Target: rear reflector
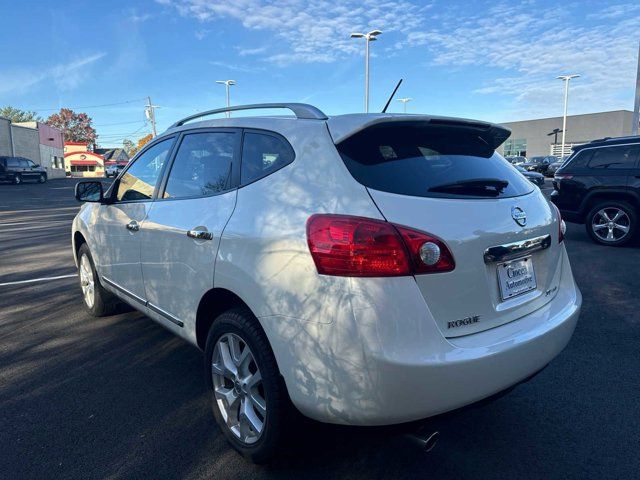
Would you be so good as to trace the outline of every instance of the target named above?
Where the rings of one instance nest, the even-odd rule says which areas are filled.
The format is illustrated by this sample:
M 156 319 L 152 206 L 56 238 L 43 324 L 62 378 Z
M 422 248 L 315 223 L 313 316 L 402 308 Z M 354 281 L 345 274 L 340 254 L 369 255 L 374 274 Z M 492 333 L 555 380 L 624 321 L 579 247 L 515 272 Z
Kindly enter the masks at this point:
M 557 213 L 559 230 L 558 235 L 558 241 L 559 243 L 563 242 L 565 233 L 566 233 L 566 224 L 562 218 L 562 217 L 561 213 L 559 209 L 555 204 L 551 203 L 551 204 L 555 209 Z
M 433 273 L 453 270 L 455 265 L 451 253 L 442 241 L 430 235 L 381 220 L 341 215 L 318 214 L 310 217 L 307 222 L 307 238 L 312 257 L 320 274 L 339 276 L 368 277 L 403 276 L 421 273 Z M 423 248 L 426 242 L 434 245 Z M 440 250 L 436 259 L 436 248 Z M 426 258 L 427 262 L 423 261 L 422 257 Z

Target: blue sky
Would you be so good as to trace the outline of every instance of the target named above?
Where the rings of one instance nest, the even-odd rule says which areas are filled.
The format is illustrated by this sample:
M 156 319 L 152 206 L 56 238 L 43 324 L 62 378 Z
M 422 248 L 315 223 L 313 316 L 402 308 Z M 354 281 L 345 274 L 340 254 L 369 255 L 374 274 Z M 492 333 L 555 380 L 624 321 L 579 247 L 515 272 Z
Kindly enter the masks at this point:
M 12 2 L 3 0 L 0 7 L 2 58 L 0 65 L 0 104 L 38 111 L 44 117 L 60 107 L 80 107 L 94 119 L 101 146 L 117 146 L 125 136 L 135 140 L 151 130 L 144 120 L 144 98 L 148 95 L 162 108 L 156 112 L 160 132 L 181 116 L 224 105 L 224 88 L 214 80 L 235 79 L 239 84 L 232 88 L 232 103 L 299 101 L 313 103 L 331 115 L 363 110 L 363 40 L 349 39 L 349 33 L 377 28 L 384 32 L 371 47 L 371 111 L 380 110 L 400 76 L 405 80 L 397 96 L 413 98 L 408 112 L 470 117 L 499 122 L 562 114 L 562 83 L 554 77 L 564 73 L 578 73 L 583 76 L 571 83 L 570 114 L 632 108 L 640 25 L 640 2 L 636 1 L 458 1 L 363 0 L 355 1 L 179 0 Z M 401 104 L 395 101 L 390 110 L 401 111 Z

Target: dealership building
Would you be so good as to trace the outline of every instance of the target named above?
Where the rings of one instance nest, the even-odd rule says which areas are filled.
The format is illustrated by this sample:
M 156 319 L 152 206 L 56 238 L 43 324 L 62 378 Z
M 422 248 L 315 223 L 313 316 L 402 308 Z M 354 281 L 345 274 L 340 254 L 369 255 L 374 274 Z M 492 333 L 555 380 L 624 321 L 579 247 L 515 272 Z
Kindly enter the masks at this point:
M 552 155 L 561 156 L 562 144 L 562 133 L 563 117 L 558 117 L 503 123 L 512 133 L 508 140 L 497 150 L 505 156 L 524 156 L 528 157 Z M 628 110 L 612 111 L 588 114 L 567 116 L 567 123 L 564 155 L 569 155 L 573 146 L 584 144 L 599 138 L 632 135 L 633 112 Z M 557 137 L 553 130 L 558 130 Z

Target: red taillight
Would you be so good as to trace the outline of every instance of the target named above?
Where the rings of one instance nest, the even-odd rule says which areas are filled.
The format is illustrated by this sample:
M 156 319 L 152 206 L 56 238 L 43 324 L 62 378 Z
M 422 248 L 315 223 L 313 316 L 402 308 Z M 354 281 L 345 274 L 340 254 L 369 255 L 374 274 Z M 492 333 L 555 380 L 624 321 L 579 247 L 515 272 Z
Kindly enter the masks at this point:
M 551 203 L 555 209 L 557 213 L 558 221 L 558 238 L 559 243 L 563 242 L 565 233 L 566 233 L 566 225 L 563 219 L 562 218 L 561 213 L 559 209 L 555 204 Z
M 442 241 L 427 234 L 379 220 L 341 215 L 330 215 L 321 214 L 311 216 L 307 222 L 307 237 L 310 250 L 319 274 L 327 275 L 363 277 L 402 276 L 418 273 L 433 273 L 453 270 L 455 265 L 451 253 Z M 421 254 L 431 265 L 426 264 L 421 258 Z

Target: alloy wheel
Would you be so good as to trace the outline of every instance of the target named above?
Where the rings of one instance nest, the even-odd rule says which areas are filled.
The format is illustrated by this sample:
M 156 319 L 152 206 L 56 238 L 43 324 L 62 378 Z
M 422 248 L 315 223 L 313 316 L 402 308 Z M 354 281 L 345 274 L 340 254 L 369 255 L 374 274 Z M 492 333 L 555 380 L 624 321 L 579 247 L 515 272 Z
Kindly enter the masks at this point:
M 228 333 L 221 336 L 216 342 L 212 357 L 212 377 L 214 394 L 217 406 L 227 427 L 237 439 L 248 445 L 257 442 L 263 432 L 267 413 L 265 396 L 261 373 L 254 356 L 247 343 L 239 336 L 233 333 Z
M 598 238 L 604 242 L 618 242 L 627 236 L 630 230 L 631 221 L 627 213 L 623 210 L 617 207 L 606 207 L 599 210 L 593 217 L 591 226 L 594 233 Z
M 93 307 L 95 300 L 95 288 L 92 269 L 88 258 L 86 255 L 82 255 L 80 262 L 80 268 L 79 270 L 81 287 L 85 303 L 89 308 Z

